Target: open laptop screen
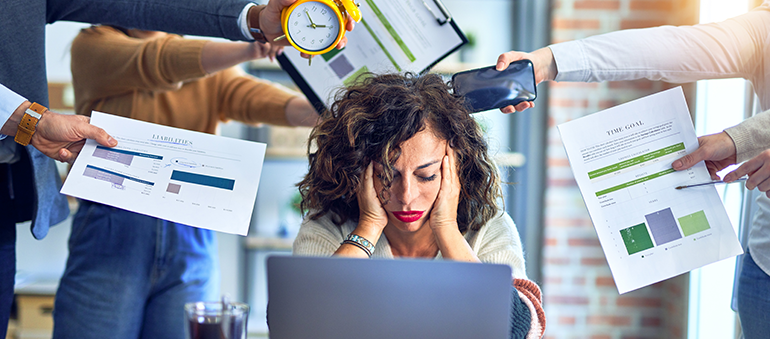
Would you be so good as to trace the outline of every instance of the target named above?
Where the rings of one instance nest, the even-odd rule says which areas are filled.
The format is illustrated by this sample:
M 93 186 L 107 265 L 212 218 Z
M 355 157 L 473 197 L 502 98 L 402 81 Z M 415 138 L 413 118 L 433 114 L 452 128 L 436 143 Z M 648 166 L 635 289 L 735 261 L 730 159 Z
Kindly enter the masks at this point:
M 509 333 L 511 298 L 511 268 L 505 265 L 410 259 L 399 260 L 274 256 L 268 258 L 268 320 L 271 339 L 298 338 L 340 339 L 353 338 L 507 338 Z

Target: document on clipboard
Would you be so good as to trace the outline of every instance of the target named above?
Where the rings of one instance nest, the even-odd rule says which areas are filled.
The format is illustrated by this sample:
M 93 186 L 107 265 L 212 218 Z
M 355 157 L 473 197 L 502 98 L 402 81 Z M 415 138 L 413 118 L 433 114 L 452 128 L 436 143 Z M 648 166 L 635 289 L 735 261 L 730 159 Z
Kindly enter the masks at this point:
M 295 49 L 286 49 L 278 59 L 281 66 L 292 78 L 299 88 L 319 111 L 331 104 L 335 91 L 349 85 L 362 73 L 406 72 L 423 73 L 468 41 L 440 0 L 362 0 L 359 7 L 363 17 L 352 32 L 347 32 L 348 44 L 341 50 L 334 49 L 327 53 L 315 56 L 310 64 Z

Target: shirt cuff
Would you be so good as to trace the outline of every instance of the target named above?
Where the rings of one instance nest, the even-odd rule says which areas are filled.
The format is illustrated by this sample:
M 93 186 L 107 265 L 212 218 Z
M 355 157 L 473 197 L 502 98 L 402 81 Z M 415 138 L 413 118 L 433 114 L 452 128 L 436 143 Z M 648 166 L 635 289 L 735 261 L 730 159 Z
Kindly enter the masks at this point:
M 26 99 L 18 94 L 9 89 L 5 85 L 0 84 L 0 126 L 3 126 L 18 107 L 26 101 Z M 0 140 L 5 139 L 7 135 L 0 134 Z
M 548 46 L 550 48 L 557 66 L 557 75 L 554 80 L 559 81 L 584 82 L 588 81 L 589 73 L 586 63 L 586 59 L 582 44 L 578 40 L 555 44 Z
M 253 41 L 255 40 L 250 31 L 250 28 L 248 24 L 248 13 L 251 8 L 257 5 L 254 3 L 248 3 L 244 8 L 240 14 L 238 18 L 238 23 L 242 33 L 248 41 Z

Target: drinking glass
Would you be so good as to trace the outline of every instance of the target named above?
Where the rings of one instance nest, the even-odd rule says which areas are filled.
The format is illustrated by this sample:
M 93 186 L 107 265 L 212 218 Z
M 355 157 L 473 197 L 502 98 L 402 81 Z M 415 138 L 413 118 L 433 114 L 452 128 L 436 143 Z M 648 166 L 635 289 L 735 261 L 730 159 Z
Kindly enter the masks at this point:
M 186 334 L 188 339 L 247 339 L 247 323 L 249 311 L 249 306 L 244 303 L 204 302 L 194 302 L 185 304 Z

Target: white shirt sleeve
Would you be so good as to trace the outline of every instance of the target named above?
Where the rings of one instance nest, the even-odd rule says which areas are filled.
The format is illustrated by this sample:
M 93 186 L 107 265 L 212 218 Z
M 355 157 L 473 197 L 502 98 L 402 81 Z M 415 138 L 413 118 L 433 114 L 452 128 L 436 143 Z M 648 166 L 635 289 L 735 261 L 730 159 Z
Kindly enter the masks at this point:
M 250 31 L 250 27 L 249 27 L 247 18 L 249 10 L 257 4 L 254 3 L 248 3 L 244 8 L 240 14 L 238 18 L 238 24 L 241 29 L 242 33 L 249 42 L 255 40 Z
M 555 80 L 589 82 L 642 79 L 661 80 L 676 83 L 689 82 L 702 79 L 741 78 L 752 80 L 763 61 L 763 56 L 770 34 L 770 12 L 768 8 L 770 2 L 766 1 L 762 6 L 746 14 L 718 23 L 676 27 L 665 26 L 643 29 L 624 30 L 549 46 L 552 51 L 557 65 L 558 73 Z
M 5 85 L 0 84 L 0 126 L 3 126 L 10 117 L 19 106 L 27 100 L 18 94 L 9 89 Z M 0 134 L 0 140 L 5 139 L 6 135 Z

